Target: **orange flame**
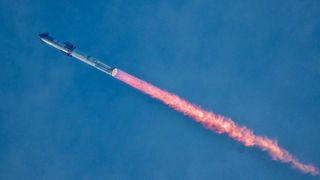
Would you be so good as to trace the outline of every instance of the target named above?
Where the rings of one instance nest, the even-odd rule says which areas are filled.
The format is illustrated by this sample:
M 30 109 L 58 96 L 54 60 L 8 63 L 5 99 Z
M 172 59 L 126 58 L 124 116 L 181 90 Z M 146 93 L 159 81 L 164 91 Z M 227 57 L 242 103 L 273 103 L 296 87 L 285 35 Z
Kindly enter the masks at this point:
M 119 70 L 115 76 L 116 78 L 137 89 L 149 95 L 154 98 L 159 100 L 176 110 L 183 113 L 185 115 L 193 118 L 197 122 L 201 123 L 207 128 L 215 131 L 220 134 L 225 133 L 230 137 L 240 142 L 246 146 L 257 146 L 266 151 L 271 155 L 274 160 L 278 160 L 286 163 L 290 163 L 296 168 L 305 173 L 309 173 L 313 175 L 319 174 L 318 170 L 315 166 L 301 163 L 288 152 L 284 149 L 278 146 L 277 142 L 266 137 L 258 136 L 254 134 L 251 130 L 246 127 L 238 125 L 230 119 L 213 113 L 205 110 L 175 95 L 163 90 L 135 77 L 128 74 Z

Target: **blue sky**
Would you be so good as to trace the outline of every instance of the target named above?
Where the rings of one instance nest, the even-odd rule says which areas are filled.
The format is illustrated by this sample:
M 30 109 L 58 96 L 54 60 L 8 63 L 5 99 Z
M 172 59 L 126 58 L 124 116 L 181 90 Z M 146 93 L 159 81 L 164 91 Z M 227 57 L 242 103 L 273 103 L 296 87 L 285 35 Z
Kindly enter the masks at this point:
M 47 31 L 58 39 L 73 42 L 79 49 L 110 65 L 115 66 L 200 105 L 204 108 L 232 118 L 236 122 L 252 129 L 258 134 L 277 139 L 282 147 L 287 149 L 303 162 L 309 162 L 320 167 L 320 93 L 320 2 L 316 0 L 300 1 L 253 0 L 235 1 L 186 0 L 142 1 L 117 0 L 111 1 L 37 1 L 19 0 L 15 1 L 1 0 L 0 5 L 0 58 L 0 179 L 281 179 L 315 179 L 320 178 L 303 174 L 287 165 L 272 160 L 266 153 L 254 148 L 247 148 L 223 135 L 218 135 L 156 101 L 118 81 L 40 43 L 36 34 Z

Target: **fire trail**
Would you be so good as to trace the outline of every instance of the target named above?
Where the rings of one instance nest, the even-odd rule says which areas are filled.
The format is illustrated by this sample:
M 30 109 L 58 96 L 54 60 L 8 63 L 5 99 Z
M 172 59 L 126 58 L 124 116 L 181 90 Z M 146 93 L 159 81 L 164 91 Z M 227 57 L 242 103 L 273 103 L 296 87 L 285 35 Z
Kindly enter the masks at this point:
M 230 137 L 248 147 L 256 146 L 270 154 L 274 160 L 278 160 L 285 163 L 290 163 L 294 167 L 305 173 L 309 173 L 313 175 L 319 174 L 318 170 L 315 166 L 301 163 L 287 151 L 279 146 L 276 141 L 275 141 L 263 136 L 257 136 L 249 129 L 243 126 L 238 125 L 230 119 L 213 113 L 203 109 L 181 98 L 176 95 L 163 90 L 153 85 L 117 69 L 109 66 L 94 58 L 79 51 L 77 51 L 75 46 L 68 42 L 61 43 L 53 38 L 47 33 L 39 34 L 41 41 L 59 50 L 64 53 L 81 61 L 111 76 L 116 78 L 150 96 L 161 101 L 165 104 L 189 117 L 193 118 L 195 121 L 200 123 L 207 128 L 220 134 L 224 133 Z
M 200 123 L 207 128 L 216 132 L 220 134 L 224 133 L 248 147 L 256 146 L 267 152 L 271 155 L 274 160 L 278 160 L 286 163 L 290 163 L 296 168 L 306 173 L 311 173 L 312 175 L 316 175 L 319 173 L 316 167 L 310 165 L 304 164 L 300 162 L 295 158 L 287 151 L 279 146 L 276 141 L 274 141 L 266 137 L 260 136 L 255 135 L 251 130 L 243 126 L 238 125 L 230 119 L 213 113 L 205 110 L 181 98 L 176 95 L 163 90 L 153 85 L 135 77 L 122 71 L 118 69 L 115 78 L 116 78 L 129 85 L 152 97 L 161 101 L 165 104 L 189 117 L 193 118 L 195 121 Z

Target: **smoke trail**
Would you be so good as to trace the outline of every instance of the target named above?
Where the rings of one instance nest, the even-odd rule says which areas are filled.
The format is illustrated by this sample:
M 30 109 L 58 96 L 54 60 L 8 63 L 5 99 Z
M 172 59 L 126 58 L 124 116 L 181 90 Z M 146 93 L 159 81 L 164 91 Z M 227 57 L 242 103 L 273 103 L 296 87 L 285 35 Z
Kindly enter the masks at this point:
M 133 76 L 121 71 L 119 69 L 115 75 L 116 78 L 137 89 L 149 95 L 154 98 L 159 100 L 176 110 L 183 113 L 185 115 L 191 117 L 196 121 L 202 124 L 207 128 L 215 131 L 220 134 L 225 133 L 230 137 L 240 142 L 246 146 L 257 146 L 263 150 L 268 152 L 274 160 L 278 160 L 286 163 L 290 163 L 296 168 L 305 173 L 309 173 L 313 175 L 319 174 L 318 169 L 311 165 L 304 164 L 300 162 L 295 158 L 287 151 L 278 146 L 277 142 L 262 136 L 258 136 L 254 134 L 251 130 L 243 126 L 238 125 L 230 119 L 213 113 L 205 110 L 175 95 L 163 90 Z

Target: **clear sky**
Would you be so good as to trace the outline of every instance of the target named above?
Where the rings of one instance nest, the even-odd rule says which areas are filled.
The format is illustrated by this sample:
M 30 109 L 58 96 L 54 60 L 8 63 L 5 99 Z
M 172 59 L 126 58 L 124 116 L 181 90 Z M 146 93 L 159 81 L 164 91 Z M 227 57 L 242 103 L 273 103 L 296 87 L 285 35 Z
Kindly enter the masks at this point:
M 151 1 L 135 0 L 58 1 L 0 0 L 0 7 L 0 102 L 0 179 L 191 179 L 319 179 L 309 175 L 305 175 L 287 165 L 272 160 L 266 153 L 254 148 L 247 148 L 225 136 L 216 134 L 160 103 L 118 81 L 51 48 L 40 43 L 37 34 L 48 31 L 59 40 L 72 42 L 78 49 L 91 55 L 110 65 L 115 66 L 176 94 L 206 109 L 230 117 L 236 122 L 253 129 L 255 133 L 277 139 L 282 147 L 287 149 L 303 162 L 312 163 L 320 168 L 320 5 L 319 0 L 261 0 L 226 1 L 222 0 L 171 0 Z

